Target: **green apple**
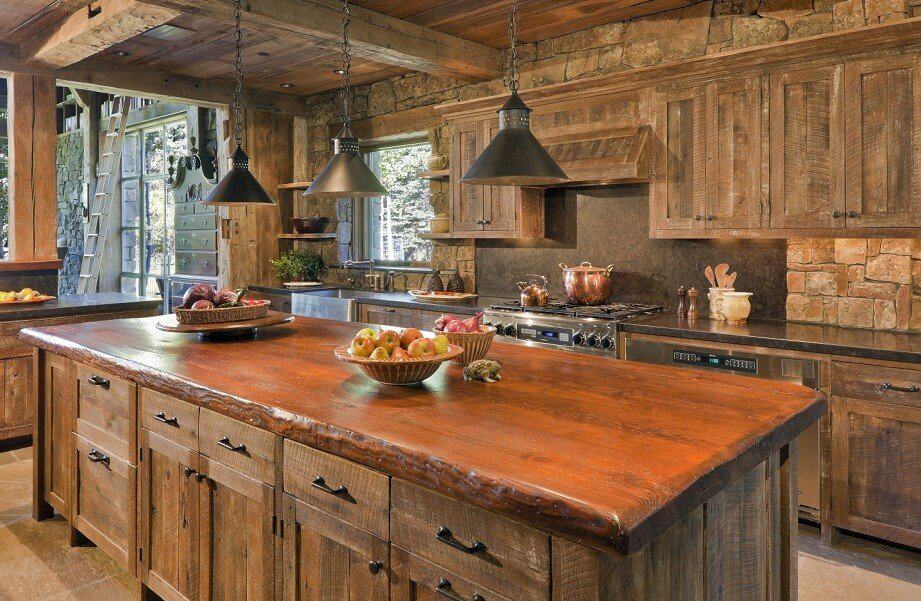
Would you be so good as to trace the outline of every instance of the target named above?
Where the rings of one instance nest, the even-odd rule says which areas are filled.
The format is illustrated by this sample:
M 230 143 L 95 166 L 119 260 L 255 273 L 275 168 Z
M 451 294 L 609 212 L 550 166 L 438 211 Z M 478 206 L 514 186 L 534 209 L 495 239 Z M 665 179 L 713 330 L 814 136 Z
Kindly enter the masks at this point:
M 385 348 L 388 354 L 392 352 L 396 348 L 400 346 L 400 336 L 396 331 L 390 330 L 381 330 L 377 335 L 376 342 L 376 346 Z
M 375 348 L 375 342 L 373 338 L 368 336 L 358 335 L 353 340 L 350 346 L 351 353 L 353 356 L 365 358 L 365 357 L 369 357 Z
M 382 346 L 379 346 L 374 349 L 369 358 L 373 360 L 377 360 L 384 361 L 389 360 L 390 356 L 386 348 Z
M 446 353 L 448 349 L 449 343 L 447 336 L 441 334 L 435 336 L 432 340 L 436 354 L 439 355 Z
M 356 337 L 363 336 L 371 338 L 373 341 L 377 336 L 377 332 L 372 328 L 368 327 L 362 329 L 356 333 Z
M 422 358 L 429 357 L 435 355 L 435 349 L 432 340 L 427 338 L 420 338 L 411 342 L 407 351 L 411 357 Z

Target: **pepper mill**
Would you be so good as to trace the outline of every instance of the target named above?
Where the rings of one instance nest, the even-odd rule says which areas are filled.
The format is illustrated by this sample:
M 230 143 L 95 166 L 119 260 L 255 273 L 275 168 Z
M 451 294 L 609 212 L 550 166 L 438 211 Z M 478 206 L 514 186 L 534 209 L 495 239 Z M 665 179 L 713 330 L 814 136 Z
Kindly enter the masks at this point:
M 677 307 L 676 312 L 679 319 L 685 319 L 687 316 L 687 290 L 684 286 L 680 286 L 677 290 Z
M 696 321 L 699 316 L 698 302 L 699 292 L 696 287 L 692 287 L 686 292 L 689 300 L 687 311 L 687 317 L 688 321 Z

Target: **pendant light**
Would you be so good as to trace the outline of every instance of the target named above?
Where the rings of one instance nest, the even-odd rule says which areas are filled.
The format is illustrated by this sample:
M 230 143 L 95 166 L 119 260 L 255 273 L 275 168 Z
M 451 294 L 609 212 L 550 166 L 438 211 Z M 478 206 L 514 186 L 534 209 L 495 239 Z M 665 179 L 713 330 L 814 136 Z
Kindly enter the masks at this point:
M 375 197 L 388 195 L 387 190 L 364 162 L 359 152 L 359 140 L 351 133 L 349 109 L 351 96 L 350 73 L 350 46 L 348 36 L 348 29 L 350 21 L 350 10 L 348 0 L 344 1 L 342 57 L 344 66 L 336 72 L 342 75 L 341 98 L 342 96 L 343 123 L 341 132 L 333 139 L 333 156 L 304 193 L 304 197 L 325 197 L 329 198 L 350 197 Z
M 241 0 L 236 0 L 235 7 L 236 36 L 235 41 L 236 59 L 235 63 L 236 79 L 236 88 L 231 104 L 236 148 L 232 158 L 232 167 L 207 197 L 203 204 L 215 206 L 272 205 L 276 203 L 249 170 L 249 158 L 242 149 L 243 131 L 243 76 L 241 16 Z
M 516 42 L 517 32 L 517 0 L 512 3 L 509 16 L 508 86 L 512 94 L 499 111 L 499 132 L 462 177 L 463 182 L 482 185 L 543 186 L 567 182 L 569 178 L 533 135 L 529 128 L 531 110 L 518 95 L 519 84 L 516 66 L 517 54 Z

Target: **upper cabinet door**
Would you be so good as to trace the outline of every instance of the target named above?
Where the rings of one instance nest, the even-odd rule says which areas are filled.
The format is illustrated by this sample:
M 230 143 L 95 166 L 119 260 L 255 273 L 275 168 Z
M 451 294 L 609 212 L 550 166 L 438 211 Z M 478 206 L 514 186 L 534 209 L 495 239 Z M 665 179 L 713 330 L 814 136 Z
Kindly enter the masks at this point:
M 509 232 L 516 232 L 518 228 L 518 207 L 517 196 L 521 190 L 513 186 L 490 186 L 485 188 L 485 194 L 483 206 L 483 223 L 481 227 L 486 231 Z M 499 131 L 498 117 L 487 121 L 486 135 L 484 139 L 484 149 Z
M 476 185 L 464 184 L 460 180 L 485 147 L 484 138 L 485 132 L 481 121 L 473 121 L 454 125 L 450 165 L 451 173 L 452 213 L 452 230 L 465 232 L 480 231 L 484 229 L 484 200 L 486 187 Z
M 757 228 L 761 226 L 762 186 L 761 170 L 762 112 L 760 76 L 744 79 L 732 79 L 707 85 L 706 101 L 707 159 L 705 220 L 709 229 L 744 229 Z
M 786 229 L 845 227 L 844 190 L 844 156 L 841 136 L 843 128 L 841 106 L 843 65 L 832 67 L 800 70 L 774 74 L 770 78 L 770 228 Z
M 921 227 L 921 54 L 912 54 L 857 62 L 848 64 L 845 73 L 846 154 L 847 227 Z
M 664 143 L 657 157 L 655 175 L 651 187 L 650 207 L 651 215 L 651 230 L 681 230 L 704 229 L 703 220 L 705 185 L 705 94 L 702 87 L 661 93 L 657 102 L 656 137 Z

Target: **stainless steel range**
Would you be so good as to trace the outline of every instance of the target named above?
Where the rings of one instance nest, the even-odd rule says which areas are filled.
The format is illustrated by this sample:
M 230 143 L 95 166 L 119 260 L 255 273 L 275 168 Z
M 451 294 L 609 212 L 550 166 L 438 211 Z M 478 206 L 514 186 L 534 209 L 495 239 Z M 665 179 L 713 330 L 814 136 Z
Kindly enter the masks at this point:
M 618 303 L 596 306 L 584 306 L 559 303 L 551 303 L 545 307 L 523 307 L 516 301 L 492 305 L 484 314 L 484 324 L 495 326 L 500 340 L 508 341 L 512 339 L 525 344 L 558 348 L 613 357 L 617 357 L 617 323 L 628 318 L 662 312 L 662 307 L 629 303 Z

